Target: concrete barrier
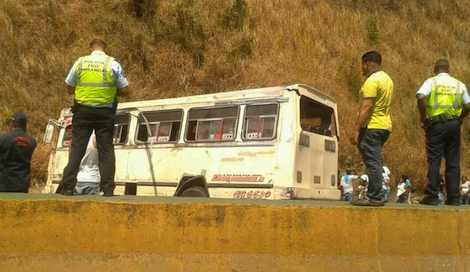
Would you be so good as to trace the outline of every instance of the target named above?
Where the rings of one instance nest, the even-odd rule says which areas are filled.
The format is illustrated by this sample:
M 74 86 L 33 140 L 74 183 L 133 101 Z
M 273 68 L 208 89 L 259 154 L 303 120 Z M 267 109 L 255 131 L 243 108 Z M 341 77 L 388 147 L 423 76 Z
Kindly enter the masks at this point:
M 102 197 L 76 198 L 72 199 L 59 196 L 10 196 L 0 195 L 0 271 L 238 271 L 398 271 L 470 271 L 470 208 L 431 208 L 413 205 L 396 205 L 378 208 L 359 208 L 336 202 L 296 201 L 267 201 L 251 202 L 245 201 L 169 198 L 117 198 L 104 202 Z

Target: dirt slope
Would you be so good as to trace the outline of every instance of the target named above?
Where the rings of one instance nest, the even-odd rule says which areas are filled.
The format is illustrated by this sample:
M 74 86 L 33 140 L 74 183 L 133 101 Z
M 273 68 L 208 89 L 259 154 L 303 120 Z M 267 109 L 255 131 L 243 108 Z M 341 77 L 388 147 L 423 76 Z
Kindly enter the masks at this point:
M 374 49 L 382 53 L 384 60 L 384 70 L 390 74 L 395 84 L 392 112 L 394 130 L 385 149 L 384 161 L 396 176 L 406 174 L 412 177 L 416 188 L 422 186 L 425 169 L 424 135 L 420 128 L 413 95 L 424 80 L 432 75 L 432 65 L 437 58 L 447 57 L 451 62 L 452 74 L 469 84 L 470 24 L 467 15 L 470 11 L 470 0 L 405 1 L 393 0 L 364 1 L 342 0 L 207 0 L 203 1 L 111 0 L 1 0 L 0 8 L 0 132 L 6 131 L 8 118 L 16 109 L 26 112 L 30 118 L 29 131 L 40 139 L 48 118 L 57 117 L 61 108 L 71 105 L 72 97 L 65 93 L 64 79 L 75 59 L 88 53 L 88 44 L 94 37 L 108 41 L 110 54 L 118 58 L 124 66 L 135 93 L 129 100 L 155 99 L 257 87 L 289 84 L 299 82 L 315 86 L 338 99 L 341 131 L 340 160 L 342 168 L 351 167 L 362 171 L 358 152 L 348 141 L 357 110 L 356 94 L 363 81 L 360 70 L 360 57 L 364 52 Z M 40 146 L 35 156 L 34 180 L 44 180 L 48 147 Z M 466 131 L 463 138 L 463 172 L 469 172 L 468 135 Z

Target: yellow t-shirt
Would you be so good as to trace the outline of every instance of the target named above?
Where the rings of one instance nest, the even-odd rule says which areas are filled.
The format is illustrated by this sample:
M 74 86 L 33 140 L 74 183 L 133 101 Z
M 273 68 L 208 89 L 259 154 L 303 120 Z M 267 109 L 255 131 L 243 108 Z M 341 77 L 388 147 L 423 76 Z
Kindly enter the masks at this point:
M 364 127 L 366 127 L 369 129 L 381 129 L 391 131 L 392 129 L 392 124 L 390 116 L 390 107 L 392 99 L 393 89 L 393 81 L 386 73 L 382 71 L 378 71 L 369 76 L 364 83 L 359 93 L 359 107 L 361 107 L 364 98 L 375 98 L 375 103 L 371 117 L 366 123 Z

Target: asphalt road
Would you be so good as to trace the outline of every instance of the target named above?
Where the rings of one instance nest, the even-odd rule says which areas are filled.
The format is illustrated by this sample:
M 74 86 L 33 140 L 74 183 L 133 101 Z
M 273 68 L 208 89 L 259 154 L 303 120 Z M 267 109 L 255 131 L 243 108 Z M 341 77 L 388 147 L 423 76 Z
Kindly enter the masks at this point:
M 362 208 L 351 205 L 349 202 L 339 201 L 317 200 L 266 200 L 244 199 L 228 199 L 206 198 L 171 197 L 137 196 L 120 196 L 108 197 L 88 195 L 76 196 L 64 196 L 56 194 L 35 194 L 13 193 L 0 193 L 0 200 L 56 200 L 89 201 L 106 201 L 113 202 L 136 203 L 150 203 L 185 204 L 216 204 L 239 205 L 253 205 L 276 206 L 299 206 L 322 207 L 339 207 Z M 441 205 L 437 206 L 430 206 L 415 204 L 389 203 L 382 207 L 371 207 L 373 208 L 386 209 L 390 208 L 397 209 L 429 209 L 466 210 L 470 209 L 470 205 L 454 206 Z

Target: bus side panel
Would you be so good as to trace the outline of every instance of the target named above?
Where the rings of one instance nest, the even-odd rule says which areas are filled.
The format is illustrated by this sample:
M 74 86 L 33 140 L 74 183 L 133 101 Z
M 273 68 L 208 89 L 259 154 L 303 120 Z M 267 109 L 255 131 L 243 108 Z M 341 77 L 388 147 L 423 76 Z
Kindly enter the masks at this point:
M 139 182 L 137 195 L 173 195 L 177 184 L 184 175 L 198 175 L 205 174 L 211 197 L 228 198 L 263 198 L 267 199 L 286 198 L 285 194 L 293 185 L 294 146 L 295 142 L 294 99 L 290 98 L 289 103 L 281 103 L 276 139 L 265 141 L 243 141 L 241 135 L 243 131 L 243 118 L 244 107 L 240 109 L 241 114 L 239 118 L 236 141 L 230 142 L 194 143 L 186 143 L 181 139 L 177 145 L 173 144 L 153 145 L 153 151 L 150 150 L 150 146 L 140 145 L 136 148 L 129 149 L 127 168 L 127 179 Z M 294 96 L 295 92 L 289 92 L 289 96 Z M 279 188 L 279 193 L 274 192 L 275 188 Z M 184 126 L 181 131 L 186 131 Z M 184 139 L 184 135 L 180 136 Z
M 201 147 L 171 148 L 161 147 L 153 149 L 152 159 L 154 175 L 149 163 L 148 151 L 144 149 L 135 149 L 129 155 L 128 175 L 129 179 L 139 181 L 138 194 L 153 195 L 167 195 L 175 192 L 167 190 L 160 191 L 160 187 L 176 187 L 179 180 L 185 175 L 197 175 L 204 174 L 208 183 L 211 197 L 232 198 L 245 198 L 237 193 L 246 184 L 251 191 L 266 192 L 270 185 L 274 185 L 277 180 L 281 181 L 285 180 L 285 176 L 279 173 L 284 170 L 282 156 L 276 156 L 277 146 L 259 147 L 247 147 L 232 145 L 234 146 L 214 147 L 205 146 Z M 273 195 L 272 191 L 266 198 Z M 151 189 L 143 187 L 153 187 Z
M 137 195 L 157 196 L 172 196 L 176 188 L 177 184 L 184 172 L 184 166 L 190 162 L 192 158 L 185 158 L 185 156 L 179 156 L 179 152 L 177 148 L 154 146 L 153 151 L 149 148 L 145 148 L 143 145 L 133 149 L 129 149 L 127 156 L 127 169 L 126 176 L 127 180 L 138 182 Z M 162 188 L 162 186 L 167 187 L 169 188 Z

